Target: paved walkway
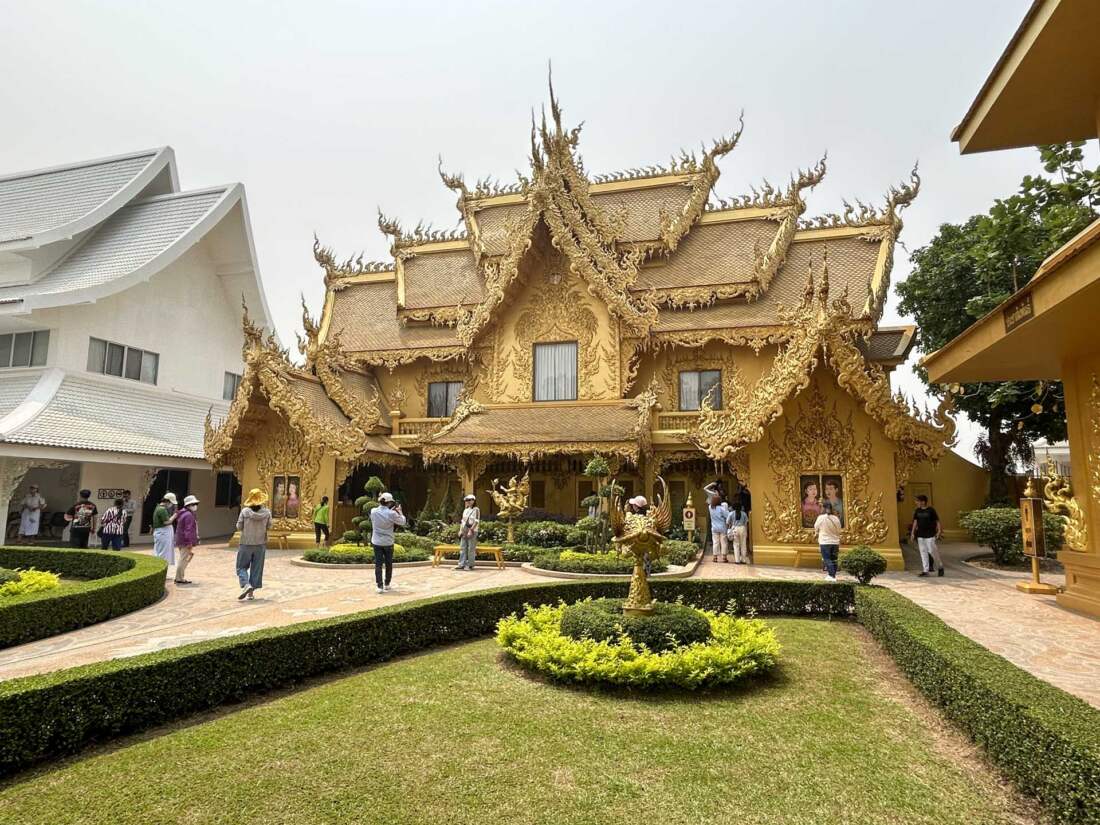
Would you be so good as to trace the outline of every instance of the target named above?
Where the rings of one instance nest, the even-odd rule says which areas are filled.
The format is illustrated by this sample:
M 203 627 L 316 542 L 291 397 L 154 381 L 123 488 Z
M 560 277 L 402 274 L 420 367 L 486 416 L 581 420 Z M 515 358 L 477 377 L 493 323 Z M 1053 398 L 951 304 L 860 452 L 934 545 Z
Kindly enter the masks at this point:
M 497 570 L 487 564 L 472 573 L 426 567 L 395 569 L 393 592 L 376 595 L 372 570 L 333 570 L 297 567 L 289 564 L 301 551 L 269 551 L 265 573 L 266 585 L 253 602 L 238 602 L 232 552 L 222 547 L 208 547 L 198 552 L 188 571 L 195 585 L 180 588 L 169 582 L 167 597 L 150 607 L 104 623 L 0 652 L 0 679 L 132 655 L 255 630 L 368 609 L 386 604 L 436 595 L 533 581 L 533 576 L 516 568 Z M 1013 585 L 1027 574 L 984 570 L 963 563 L 962 559 L 979 551 L 973 544 L 950 544 L 943 547 L 948 572 L 944 578 L 921 578 L 910 572 L 891 572 L 875 580 L 899 591 L 942 618 L 948 624 L 1025 669 L 1100 708 L 1100 621 L 1059 608 L 1053 597 L 1031 596 L 1018 592 Z M 703 578 L 744 577 L 803 579 L 822 575 L 814 570 L 711 563 L 707 560 L 694 575 Z M 1061 585 L 1061 576 L 1044 575 L 1044 579 Z

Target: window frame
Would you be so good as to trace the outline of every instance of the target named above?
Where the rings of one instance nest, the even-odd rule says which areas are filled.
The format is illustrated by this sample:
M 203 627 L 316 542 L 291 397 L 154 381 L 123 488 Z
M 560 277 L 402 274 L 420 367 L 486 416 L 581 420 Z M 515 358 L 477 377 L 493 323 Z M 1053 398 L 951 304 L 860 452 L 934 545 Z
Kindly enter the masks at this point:
M 130 380 L 156 387 L 159 379 L 159 353 L 93 336 L 89 336 L 89 341 L 86 372 Z M 92 366 L 93 350 L 97 343 L 103 346 L 102 362 L 97 370 Z M 107 370 L 114 356 L 118 357 L 119 371 Z M 136 376 L 129 374 L 135 371 L 131 365 L 135 353 L 137 357 Z M 151 372 L 151 380 L 146 380 L 147 372 Z
M 566 339 L 568 340 L 542 341 L 533 343 L 531 353 L 532 357 L 531 366 L 531 402 L 544 403 L 578 401 L 579 397 L 579 360 L 580 356 L 579 341 L 575 339 Z M 554 398 L 538 398 L 539 381 L 537 348 L 551 346 L 561 346 L 563 345 L 572 345 L 574 354 L 573 385 L 573 393 L 572 397 Z
M 717 373 L 717 381 L 713 386 L 717 387 L 715 410 L 723 409 L 724 401 L 722 389 L 723 376 L 721 368 L 681 369 L 677 375 L 677 407 L 679 412 L 699 412 L 702 408 L 702 402 L 707 393 L 702 393 L 697 400 L 695 407 L 686 407 L 683 390 L 683 376 L 693 374 L 698 375 L 698 386 L 701 386 L 703 374 Z
M 464 381 L 443 380 L 429 382 L 425 401 L 426 407 L 426 418 L 451 418 L 464 388 Z M 445 385 L 445 415 L 433 415 L 432 404 L 432 386 Z
M 235 398 L 238 389 L 243 379 L 243 375 L 226 370 L 223 375 L 223 400 L 232 402 Z M 226 389 L 226 379 L 232 377 L 232 390 L 227 396 Z
M 6 357 L 0 363 L 0 369 L 22 369 L 46 366 L 48 362 L 50 333 L 50 329 L 36 329 L 34 330 L 13 330 L 9 332 L 0 333 L 0 340 L 9 339 L 7 346 Z M 14 364 L 17 339 L 24 338 L 29 335 L 29 345 L 26 352 L 27 363 Z M 45 339 L 45 353 L 41 361 L 37 363 L 35 357 L 37 349 L 36 344 L 40 337 Z

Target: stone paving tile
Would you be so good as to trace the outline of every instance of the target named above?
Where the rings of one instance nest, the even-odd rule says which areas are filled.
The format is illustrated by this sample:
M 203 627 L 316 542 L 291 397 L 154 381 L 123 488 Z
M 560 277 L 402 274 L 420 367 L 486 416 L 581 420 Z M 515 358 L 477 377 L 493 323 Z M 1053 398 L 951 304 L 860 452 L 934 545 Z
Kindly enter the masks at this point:
M 301 552 L 269 550 L 265 571 L 265 586 L 254 601 L 238 602 L 233 552 L 223 547 L 202 548 L 188 569 L 194 586 L 169 585 L 166 597 L 150 607 L 107 622 L 0 652 L 0 680 L 178 646 L 198 641 L 353 612 L 434 595 L 537 581 L 536 577 L 517 568 L 496 569 L 487 565 L 472 573 L 454 571 L 448 567 L 397 568 L 394 573 L 394 589 L 385 595 L 376 594 L 372 570 L 332 570 L 300 567 L 289 564 Z M 943 578 L 920 578 L 911 572 L 891 572 L 878 579 L 942 618 L 946 623 L 1028 671 L 1100 708 L 1100 621 L 1059 608 L 1053 597 L 1031 596 L 1018 592 L 1013 585 L 1027 574 L 982 570 L 961 561 L 979 550 L 972 544 L 943 545 L 948 574 Z M 701 578 L 739 577 L 800 579 L 821 577 L 817 570 L 704 562 L 694 575 Z M 1061 585 L 1061 576 L 1044 575 L 1044 579 Z

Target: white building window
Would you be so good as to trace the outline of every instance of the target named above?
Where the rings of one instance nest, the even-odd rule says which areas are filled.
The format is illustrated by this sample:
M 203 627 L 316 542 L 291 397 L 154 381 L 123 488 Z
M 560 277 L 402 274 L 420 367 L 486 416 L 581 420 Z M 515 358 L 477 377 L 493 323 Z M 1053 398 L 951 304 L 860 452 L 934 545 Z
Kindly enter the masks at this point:
M 702 370 L 700 371 L 681 371 L 679 375 L 680 387 L 679 410 L 684 411 L 692 411 L 701 409 L 702 401 L 712 389 L 711 406 L 714 410 L 722 408 L 721 370 Z
M 241 375 L 227 371 L 224 373 L 223 388 L 223 399 L 229 401 L 233 400 L 242 379 Z
M 545 343 L 534 344 L 534 401 L 577 400 L 577 362 L 578 346 L 576 341 L 571 342 Z
M 159 354 L 111 342 L 93 337 L 90 341 L 87 365 L 88 371 L 125 378 L 155 385 L 157 381 Z
M 47 358 L 49 341 L 49 330 L 44 330 L 37 331 L 0 334 L 0 368 L 45 366 Z
M 453 414 L 463 387 L 463 382 L 455 382 L 430 382 L 428 386 L 428 418 L 440 418 L 449 417 Z

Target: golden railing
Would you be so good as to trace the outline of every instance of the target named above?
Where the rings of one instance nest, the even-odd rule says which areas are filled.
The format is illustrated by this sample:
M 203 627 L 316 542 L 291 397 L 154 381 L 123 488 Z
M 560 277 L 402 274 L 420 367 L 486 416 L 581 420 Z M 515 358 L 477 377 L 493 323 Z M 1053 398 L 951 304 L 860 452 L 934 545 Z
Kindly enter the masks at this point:
M 398 437 L 416 438 L 421 438 L 432 433 L 442 425 L 447 419 L 443 418 L 402 418 L 398 421 L 397 434 Z
M 691 424 L 698 418 L 699 413 L 696 411 L 688 411 L 686 412 L 681 412 L 659 413 L 656 417 L 656 424 L 655 429 L 662 431 L 685 431 L 689 429 Z

